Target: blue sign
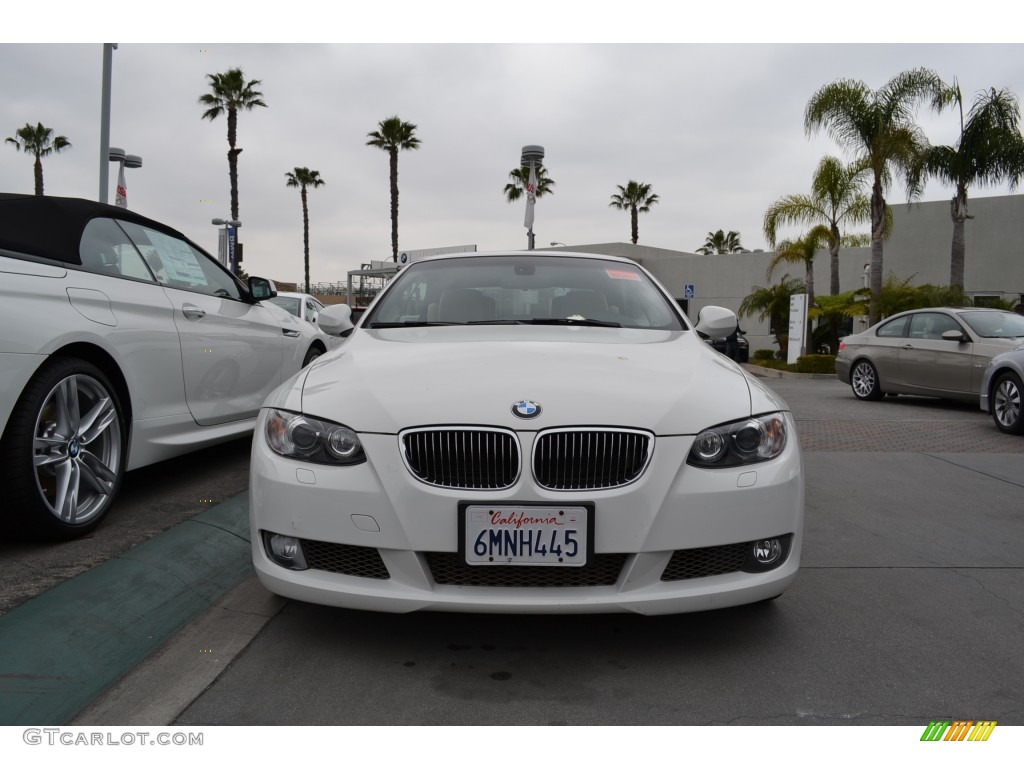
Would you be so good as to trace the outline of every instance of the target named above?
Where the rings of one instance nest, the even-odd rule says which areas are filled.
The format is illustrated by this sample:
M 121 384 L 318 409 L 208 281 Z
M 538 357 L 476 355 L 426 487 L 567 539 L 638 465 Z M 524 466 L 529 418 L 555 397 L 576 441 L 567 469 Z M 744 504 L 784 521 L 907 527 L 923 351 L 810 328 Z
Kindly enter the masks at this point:
M 228 268 L 233 274 L 237 272 L 236 256 L 237 228 L 230 225 L 227 229 L 227 264 Z
M 695 284 L 684 284 L 684 299 L 695 299 Z

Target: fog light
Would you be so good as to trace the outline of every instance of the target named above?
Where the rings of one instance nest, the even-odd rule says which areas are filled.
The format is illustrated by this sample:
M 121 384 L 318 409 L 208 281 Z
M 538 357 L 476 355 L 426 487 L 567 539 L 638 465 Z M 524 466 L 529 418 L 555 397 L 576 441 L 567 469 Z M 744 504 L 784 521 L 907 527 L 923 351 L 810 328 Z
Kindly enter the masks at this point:
M 300 541 L 296 538 L 263 531 L 265 549 L 272 560 L 283 567 L 293 570 L 306 570 L 307 566 Z
M 760 540 L 753 543 L 753 555 L 756 562 L 760 565 L 765 566 L 770 565 L 776 561 L 781 557 L 783 550 L 782 543 L 776 538 L 770 539 Z

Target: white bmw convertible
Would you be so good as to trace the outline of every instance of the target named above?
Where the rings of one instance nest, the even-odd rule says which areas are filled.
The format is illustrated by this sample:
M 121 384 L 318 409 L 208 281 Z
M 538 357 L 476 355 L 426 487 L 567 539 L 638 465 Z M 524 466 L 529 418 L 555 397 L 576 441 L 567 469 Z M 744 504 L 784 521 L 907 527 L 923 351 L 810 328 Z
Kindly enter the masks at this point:
M 804 500 L 802 458 L 787 403 L 703 341 L 726 336 L 737 324 L 732 311 L 706 306 L 692 325 L 665 289 L 632 260 L 585 254 L 522 252 L 437 257 L 410 265 L 388 285 L 354 329 L 344 305 L 323 310 L 320 327 L 347 340 L 283 384 L 264 403 L 254 435 L 250 492 L 253 561 L 263 586 L 293 599 L 341 607 L 396 612 L 423 610 L 541 613 L 595 612 L 680 613 L 772 600 L 792 583 L 800 563 Z

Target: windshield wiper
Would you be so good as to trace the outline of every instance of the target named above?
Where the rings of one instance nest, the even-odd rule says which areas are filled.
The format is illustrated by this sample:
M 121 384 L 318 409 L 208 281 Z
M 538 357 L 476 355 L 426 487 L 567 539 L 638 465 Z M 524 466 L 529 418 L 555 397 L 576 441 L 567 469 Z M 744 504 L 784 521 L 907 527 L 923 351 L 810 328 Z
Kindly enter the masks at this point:
M 602 321 L 593 319 L 575 318 L 532 318 L 518 321 L 516 323 L 540 325 L 558 325 L 608 327 L 622 328 L 622 323 Z
M 523 324 L 536 325 L 556 325 L 579 326 L 610 327 L 622 328 L 620 323 L 580 318 L 530 318 L 528 319 L 487 320 L 459 322 L 425 321 L 414 320 L 394 322 L 375 322 L 368 325 L 367 329 L 383 329 L 421 327 L 469 325 L 519 325 Z
M 374 322 L 367 326 L 370 329 L 380 329 L 403 328 L 416 327 L 439 326 L 462 325 L 462 323 L 431 321 L 408 320 L 410 321 L 390 322 Z

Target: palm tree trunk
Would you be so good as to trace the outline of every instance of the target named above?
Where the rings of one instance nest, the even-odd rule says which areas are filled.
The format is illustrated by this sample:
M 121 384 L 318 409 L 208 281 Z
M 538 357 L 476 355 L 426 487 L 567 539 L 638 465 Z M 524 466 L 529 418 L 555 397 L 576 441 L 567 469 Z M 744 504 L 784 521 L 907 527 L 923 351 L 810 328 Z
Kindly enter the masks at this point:
M 305 185 L 302 185 L 300 191 L 303 213 L 304 251 L 305 285 L 305 293 L 310 293 L 310 271 L 309 248 L 309 225 L 307 199 L 307 189 Z
M 230 202 L 231 216 L 232 220 L 239 220 L 239 213 L 237 181 L 237 154 L 236 150 L 229 150 L 228 155 L 229 170 Z
M 951 254 L 950 288 L 954 290 L 958 289 L 962 293 L 964 289 L 965 249 L 965 220 L 969 217 L 967 205 L 967 196 L 966 189 L 960 189 L 952 199 L 950 208 L 953 227 Z
M 832 223 L 830 230 L 832 236 L 832 240 L 830 244 L 830 295 L 838 295 L 840 291 L 839 266 L 840 234 L 838 224 Z
M 631 229 L 632 243 L 637 245 L 638 239 L 638 210 L 636 205 L 631 205 Z
M 869 319 L 869 325 L 872 326 L 881 320 L 881 298 L 883 255 L 883 243 L 885 219 L 884 215 L 885 205 L 882 189 L 880 174 L 876 173 L 871 200 L 871 216 L 872 224 L 870 292 Z
M 806 286 L 806 310 L 809 311 L 813 307 L 814 301 L 814 281 L 813 258 L 807 262 L 807 266 L 805 280 Z M 810 317 L 806 318 L 804 332 L 804 348 L 805 354 L 815 354 L 816 351 L 813 346 L 812 327 L 812 321 Z
M 34 167 L 34 173 L 35 195 L 41 196 L 44 194 L 43 189 L 43 171 L 40 156 L 36 153 Z
M 392 147 L 389 152 L 390 166 L 391 210 L 391 219 L 392 227 L 391 236 L 393 256 L 394 263 L 397 263 L 398 246 L 398 200 L 399 196 L 398 185 L 398 151 L 397 147 Z
M 239 220 L 237 156 L 242 150 L 236 149 L 237 127 L 237 111 L 229 108 L 227 114 L 229 151 L 228 153 L 231 219 Z

